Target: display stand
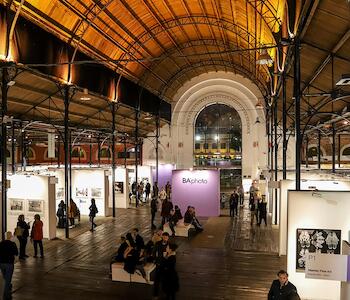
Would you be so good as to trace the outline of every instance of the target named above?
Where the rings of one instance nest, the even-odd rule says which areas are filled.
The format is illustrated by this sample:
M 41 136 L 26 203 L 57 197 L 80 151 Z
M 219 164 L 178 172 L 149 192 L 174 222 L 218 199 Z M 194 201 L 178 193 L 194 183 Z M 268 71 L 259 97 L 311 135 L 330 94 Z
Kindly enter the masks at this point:
M 205 217 L 214 216 L 220 216 L 220 170 L 174 170 L 172 177 L 172 199 L 173 205 L 178 205 L 183 213 L 185 212 L 188 206 L 194 206 L 196 210 L 196 215 Z
M 335 281 L 305 278 L 305 274 L 303 269 L 305 260 L 307 255 L 318 252 L 323 253 L 329 253 L 329 255 L 336 255 L 341 253 L 341 240 L 347 237 L 350 227 L 350 218 L 348 217 L 350 209 L 350 192 L 328 191 L 288 191 L 288 233 L 287 237 L 288 243 L 287 267 L 289 275 L 289 279 L 298 289 L 301 299 L 319 299 L 340 300 L 340 281 Z
M 295 190 L 295 182 L 292 180 L 280 180 L 280 192 L 279 197 L 280 201 L 279 214 L 279 223 L 280 227 L 279 234 L 279 255 L 287 255 L 287 200 L 288 190 Z M 341 191 L 350 191 L 350 183 L 349 181 L 311 180 L 301 180 L 301 190 L 325 190 L 334 191 L 332 190 Z
M 56 224 L 55 181 L 53 177 L 34 175 L 16 175 L 7 176 L 10 181 L 10 187 L 7 192 L 8 199 L 7 228 L 13 232 L 16 227 L 19 214 L 24 214 L 26 222 L 30 222 L 31 227 L 33 223 L 35 214 L 39 214 L 44 225 L 43 230 L 43 234 L 44 238 L 52 239 L 56 237 Z
M 81 169 L 79 170 L 72 170 L 72 198 L 76 203 L 80 211 L 81 215 L 89 215 L 89 208 L 91 204 L 91 198 L 94 198 L 95 200 L 98 211 L 97 216 L 106 216 L 105 206 L 106 201 L 105 194 L 105 171 L 100 169 L 96 170 L 89 170 Z
M 115 197 L 116 197 L 115 201 L 116 208 L 123 208 L 125 209 L 129 207 L 129 195 L 130 189 L 129 191 L 128 174 L 127 169 L 123 168 L 117 168 L 115 171 Z M 110 175 L 108 176 L 109 188 L 109 195 L 108 200 L 109 198 L 108 205 L 109 209 L 113 208 L 112 201 L 112 176 Z

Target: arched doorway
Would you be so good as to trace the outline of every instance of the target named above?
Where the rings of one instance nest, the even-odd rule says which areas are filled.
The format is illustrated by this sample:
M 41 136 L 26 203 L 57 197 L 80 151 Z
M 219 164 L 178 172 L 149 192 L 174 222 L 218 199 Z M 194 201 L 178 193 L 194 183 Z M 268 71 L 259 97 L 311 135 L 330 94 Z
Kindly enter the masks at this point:
M 242 126 L 241 119 L 237 111 L 233 108 L 225 104 L 216 103 L 205 107 L 198 115 L 195 122 L 194 135 L 194 166 L 201 168 L 220 168 L 220 181 L 221 191 L 234 189 L 241 184 L 242 146 Z

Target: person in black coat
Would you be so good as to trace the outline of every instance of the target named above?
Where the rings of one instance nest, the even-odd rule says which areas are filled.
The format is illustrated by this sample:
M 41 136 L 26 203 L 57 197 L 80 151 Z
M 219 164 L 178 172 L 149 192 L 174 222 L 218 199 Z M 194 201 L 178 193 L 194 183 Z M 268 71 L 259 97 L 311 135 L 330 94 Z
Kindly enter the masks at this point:
M 98 210 L 97 207 L 95 203 L 95 199 L 93 197 L 91 200 L 91 204 L 89 208 L 90 212 L 89 214 L 89 218 L 91 223 L 91 230 L 89 231 L 93 231 L 96 226 L 97 228 L 97 226 L 94 222 L 94 217 L 95 219 L 97 212 L 98 214 Z
M 289 300 L 291 296 L 292 297 L 295 297 L 295 293 L 297 296 L 297 290 L 295 286 L 291 283 L 288 280 L 288 274 L 285 270 L 281 270 L 277 273 L 278 279 L 274 280 L 272 283 L 270 290 L 268 294 L 268 300 Z
M 142 251 L 144 250 L 145 246 L 144 241 L 139 232 L 138 228 L 134 228 L 131 233 L 133 240 L 135 244 L 135 248 L 137 252 L 141 255 L 142 255 Z
M 166 299 L 169 300 L 175 300 L 176 296 L 176 293 L 179 289 L 179 280 L 178 275 L 176 269 L 176 253 L 177 245 L 175 244 L 169 244 L 166 250 L 166 254 L 163 263 L 162 286 L 163 291 L 166 295 Z
M 28 257 L 28 255 L 26 255 L 26 248 L 27 242 L 29 235 L 29 230 L 30 228 L 29 223 L 26 223 L 23 214 L 22 214 L 18 216 L 17 228 L 15 229 L 15 233 L 19 241 L 20 246 L 19 259 L 24 259 Z
M 151 228 L 154 229 L 156 228 L 156 225 L 154 223 L 155 217 L 157 210 L 157 198 L 153 196 L 151 202 L 150 207 L 151 205 Z
M 172 235 L 174 238 L 175 234 L 175 227 L 178 221 L 178 218 L 176 214 L 175 215 L 175 211 L 173 208 L 170 212 L 170 215 L 168 219 L 169 225 L 170 228 L 172 232 Z
M 180 209 L 178 205 L 175 205 L 175 214 L 178 220 L 179 220 L 183 219 L 183 217 Z
M 262 222 L 263 219 L 265 223 L 265 226 L 267 226 L 267 203 L 263 197 L 262 199 L 260 199 L 258 204 L 259 218 L 258 226 L 260 226 Z
M 65 216 L 66 206 L 63 200 L 61 200 L 58 206 L 57 212 L 56 215 L 58 218 L 58 228 L 65 228 L 65 220 L 64 222 Z
M 231 193 L 230 200 L 230 216 L 237 216 L 238 210 L 239 195 L 237 193 L 235 189 L 232 195 Z
M 16 244 L 11 241 L 12 237 L 12 232 L 6 232 L 6 240 L 0 241 L 0 269 L 3 276 L 4 281 L 3 300 L 7 300 L 12 299 L 11 291 L 12 287 L 11 283 L 14 270 L 14 262 L 15 258 L 18 254 L 18 250 Z
M 165 254 L 169 243 L 169 235 L 167 232 L 163 232 L 162 236 L 162 240 L 156 243 L 153 249 L 153 255 L 156 266 L 154 276 L 153 297 L 158 297 L 161 280 L 163 276 L 164 262 L 165 257 L 164 256 L 164 252 Z

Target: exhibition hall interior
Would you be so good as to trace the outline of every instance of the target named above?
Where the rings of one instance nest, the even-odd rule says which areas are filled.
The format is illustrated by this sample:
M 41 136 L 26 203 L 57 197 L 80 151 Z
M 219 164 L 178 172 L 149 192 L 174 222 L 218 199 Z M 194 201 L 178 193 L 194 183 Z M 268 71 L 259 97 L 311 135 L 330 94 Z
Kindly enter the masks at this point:
M 310 300 L 350 300 L 350 0 L 11 0 L 0 0 L 1 192 L 0 299 L 120 299 L 141 300 L 145 299 Z

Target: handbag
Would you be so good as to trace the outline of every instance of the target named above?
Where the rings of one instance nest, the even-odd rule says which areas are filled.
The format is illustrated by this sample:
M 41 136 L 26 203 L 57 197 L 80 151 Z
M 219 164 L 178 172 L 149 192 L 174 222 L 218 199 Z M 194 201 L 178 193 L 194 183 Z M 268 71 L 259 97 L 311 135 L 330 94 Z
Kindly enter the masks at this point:
M 20 227 L 16 227 L 14 231 L 14 236 L 21 237 L 23 235 L 24 229 Z

